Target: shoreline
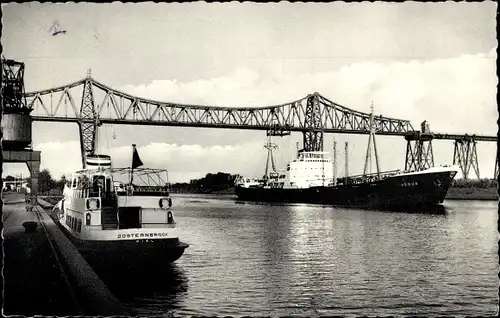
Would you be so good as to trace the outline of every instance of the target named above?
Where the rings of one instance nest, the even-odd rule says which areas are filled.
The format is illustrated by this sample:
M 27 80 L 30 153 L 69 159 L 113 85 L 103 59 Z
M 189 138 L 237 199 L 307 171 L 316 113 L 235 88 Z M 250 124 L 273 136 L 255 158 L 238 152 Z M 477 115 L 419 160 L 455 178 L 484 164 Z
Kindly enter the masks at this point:
M 492 201 L 499 201 L 498 193 L 496 188 L 480 188 L 469 187 L 465 188 L 450 188 L 444 200 L 469 200 Z M 203 196 L 205 195 L 217 197 L 220 196 L 226 197 L 235 195 L 234 188 L 230 188 L 225 190 L 219 191 L 214 191 L 209 193 L 190 191 L 176 190 L 169 192 L 174 195 L 179 194 L 200 195 Z M 54 195 L 52 199 L 50 195 L 48 201 L 55 201 L 51 204 L 57 203 L 60 199 L 58 195 Z M 43 197 L 45 195 L 40 195 Z
M 498 192 L 496 188 L 480 188 L 468 187 L 466 188 L 450 188 L 444 200 L 471 200 L 494 201 L 499 201 Z M 230 188 L 225 190 L 219 191 L 215 191 L 208 193 L 199 192 L 191 191 L 185 191 L 179 190 L 175 191 L 171 191 L 171 194 L 190 194 L 195 195 L 197 194 L 202 195 L 221 196 L 234 195 L 234 188 Z
M 465 188 L 450 188 L 445 198 L 447 200 L 474 200 L 493 201 L 497 201 L 499 200 L 497 188 L 480 188 L 469 187 Z

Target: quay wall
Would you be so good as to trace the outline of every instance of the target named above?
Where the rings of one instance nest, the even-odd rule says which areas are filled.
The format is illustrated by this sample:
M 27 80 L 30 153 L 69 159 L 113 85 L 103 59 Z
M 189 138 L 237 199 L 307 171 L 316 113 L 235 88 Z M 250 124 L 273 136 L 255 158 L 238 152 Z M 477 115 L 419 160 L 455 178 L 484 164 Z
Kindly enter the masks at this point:
M 109 290 L 99 277 L 81 255 L 76 248 L 62 232 L 40 205 L 36 206 L 48 232 L 53 240 L 59 257 L 68 275 L 74 291 L 85 315 L 96 316 L 105 316 L 128 315 L 129 313 L 125 306 L 119 302 Z

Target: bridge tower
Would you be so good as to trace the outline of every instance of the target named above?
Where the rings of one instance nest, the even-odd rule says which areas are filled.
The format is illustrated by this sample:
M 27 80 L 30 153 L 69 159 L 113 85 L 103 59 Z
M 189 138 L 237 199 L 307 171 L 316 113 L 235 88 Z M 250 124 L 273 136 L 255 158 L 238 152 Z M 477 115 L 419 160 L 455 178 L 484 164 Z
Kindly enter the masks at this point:
M 305 121 L 304 125 L 308 130 L 303 133 L 303 143 L 304 151 L 323 151 L 323 133 L 321 119 L 321 111 L 320 106 L 319 95 L 316 91 L 314 94 L 310 95 L 307 99 L 306 109 L 305 114 Z
M 1 104 L 0 108 L 1 120 L 0 138 L 1 140 L 0 153 L 4 162 L 19 162 L 26 163 L 31 174 L 30 197 L 31 202 L 36 203 L 36 197 L 38 190 L 38 182 L 40 163 L 40 151 L 34 151 L 32 148 L 32 121 L 30 113 L 33 110 L 27 106 L 25 95 L 24 80 L 24 63 L 6 59 L 2 55 L 1 60 L 2 75 L 1 88 Z M 2 173 L 2 167 L 0 167 L 0 176 Z
M 87 73 L 87 77 L 84 83 L 80 113 L 80 120 L 78 121 L 80 140 L 82 163 L 82 167 L 86 168 L 86 158 L 90 155 L 94 155 L 96 148 L 96 141 L 97 131 L 99 124 L 94 101 L 91 77 L 91 70 L 89 69 Z
M 426 121 L 421 123 L 421 131 L 416 131 L 409 134 L 404 137 L 407 141 L 407 145 L 405 167 L 405 171 L 415 171 L 427 169 L 434 166 L 434 161 L 432 145 L 432 141 L 434 137 L 430 131 L 429 126 Z
M 480 178 L 477 152 L 476 143 L 474 136 L 465 136 L 455 140 L 454 154 L 453 159 L 453 164 L 458 164 L 461 168 L 464 179 L 468 179 L 471 166 L 474 170 L 478 179 Z

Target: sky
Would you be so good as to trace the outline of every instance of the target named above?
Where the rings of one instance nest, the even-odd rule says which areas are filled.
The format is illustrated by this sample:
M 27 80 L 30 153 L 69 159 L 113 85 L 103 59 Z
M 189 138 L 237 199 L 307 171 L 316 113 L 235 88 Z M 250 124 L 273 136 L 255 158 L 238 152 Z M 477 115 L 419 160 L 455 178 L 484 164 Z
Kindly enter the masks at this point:
M 43 90 L 82 79 L 89 69 L 96 80 L 123 92 L 160 101 L 233 107 L 249 106 L 255 107 L 287 103 L 317 92 L 335 102 L 355 110 L 368 112 L 373 101 L 376 114 L 409 120 L 416 130 L 424 119 L 434 132 L 497 135 L 496 73 L 496 3 L 486 1 L 477 3 L 453 2 L 427 3 L 342 3 L 221 3 L 121 4 L 67 3 L 63 4 L 17 3 L 2 5 L 2 43 L 5 57 L 25 62 L 25 91 Z M 131 157 L 131 144 L 135 143 L 146 166 L 167 168 L 172 182 L 181 182 L 220 171 L 255 176 L 263 175 L 267 153 L 263 146 L 266 141 L 265 132 L 223 129 L 105 125 L 99 131 L 100 152 L 112 154 L 114 166 L 128 165 Z M 33 127 L 33 148 L 42 151 L 41 169 L 49 169 L 55 178 L 81 168 L 77 124 L 34 122 Z M 337 143 L 339 173 L 344 174 L 344 142 L 349 142 L 349 174 L 360 174 L 363 170 L 368 136 L 325 134 L 325 151 L 331 151 L 334 138 Z M 401 137 L 377 136 L 377 145 L 382 170 L 403 169 L 407 142 Z M 275 156 L 279 168 L 294 156 L 297 141 L 302 145 L 302 134 L 294 133 L 289 137 L 275 138 L 279 148 Z M 492 177 L 496 150 L 495 143 L 478 143 L 481 177 Z M 453 141 L 433 141 L 435 164 L 451 164 L 453 157 Z M 29 173 L 23 164 L 4 164 L 5 174 Z M 55 21 L 68 32 L 53 37 L 49 31 Z

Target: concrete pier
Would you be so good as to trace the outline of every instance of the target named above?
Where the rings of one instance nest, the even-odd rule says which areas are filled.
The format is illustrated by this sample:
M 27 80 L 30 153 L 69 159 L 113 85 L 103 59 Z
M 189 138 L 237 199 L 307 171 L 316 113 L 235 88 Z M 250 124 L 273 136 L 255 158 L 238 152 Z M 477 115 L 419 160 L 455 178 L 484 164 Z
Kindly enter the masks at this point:
M 3 193 L 4 204 L 2 213 L 4 249 L 4 307 L 3 314 L 29 316 L 40 315 L 49 316 L 88 315 L 95 316 L 99 315 L 104 316 L 129 315 L 127 309 L 115 298 L 96 274 L 56 225 L 39 205 L 32 206 L 25 204 L 25 197 L 16 193 Z M 30 222 L 33 226 L 33 231 L 29 230 Z

